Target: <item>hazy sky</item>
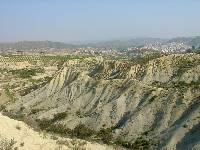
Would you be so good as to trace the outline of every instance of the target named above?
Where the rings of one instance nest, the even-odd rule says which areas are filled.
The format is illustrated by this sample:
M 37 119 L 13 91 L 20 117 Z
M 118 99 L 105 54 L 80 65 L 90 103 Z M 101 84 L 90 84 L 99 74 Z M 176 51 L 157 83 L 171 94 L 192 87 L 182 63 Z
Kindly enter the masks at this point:
M 73 41 L 84 41 L 105 40 L 126 38 L 133 37 L 160 37 L 164 38 L 182 36 L 193 36 L 200 35 L 200 0 L 0 0 L 0 42 L 27 40 L 43 40 L 62 41 L 66 42 Z

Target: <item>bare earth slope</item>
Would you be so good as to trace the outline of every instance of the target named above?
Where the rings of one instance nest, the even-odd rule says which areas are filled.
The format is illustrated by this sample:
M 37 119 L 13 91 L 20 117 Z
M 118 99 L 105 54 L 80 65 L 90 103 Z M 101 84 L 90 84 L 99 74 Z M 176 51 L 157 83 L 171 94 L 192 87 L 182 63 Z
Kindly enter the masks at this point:
M 24 123 L 23 122 L 14 120 L 0 114 L 0 149 L 5 150 L 3 149 L 7 150 L 5 146 L 5 143 L 13 143 L 13 148 L 17 147 L 20 150 L 71 150 L 77 149 L 80 150 L 108 150 L 112 148 L 104 146 L 103 146 L 99 144 L 92 143 L 81 140 L 75 139 L 74 140 L 65 138 L 58 138 L 57 140 L 53 140 L 51 135 L 42 133 L 37 133 L 39 132 L 34 131 Z
M 89 128 L 96 130 L 103 128 L 111 128 L 114 137 L 124 141 L 128 141 L 132 143 L 137 143 L 138 139 L 143 139 L 150 142 L 146 149 L 159 149 L 168 150 L 175 149 L 179 150 L 190 149 L 200 149 L 200 129 L 199 131 L 200 121 L 200 55 L 196 54 L 176 54 L 162 57 L 145 62 L 136 64 L 131 62 L 118 61 L 114 60 L 105 60 L 101 58 L 92 59 L 76 60 L 67 61 L 64 66 L 47 85 L 32 92 L 13 103 L 7 104 L 6 109 L 10 114 L 22 114 L 39 120 L 46 119 L 52 119 L 56 114 L 64 112 L 68 114 L 64 119 L 58 120 L 55 123 L 63 124 L 69 128 L 73 128 L 80 124 L 84 124 Z

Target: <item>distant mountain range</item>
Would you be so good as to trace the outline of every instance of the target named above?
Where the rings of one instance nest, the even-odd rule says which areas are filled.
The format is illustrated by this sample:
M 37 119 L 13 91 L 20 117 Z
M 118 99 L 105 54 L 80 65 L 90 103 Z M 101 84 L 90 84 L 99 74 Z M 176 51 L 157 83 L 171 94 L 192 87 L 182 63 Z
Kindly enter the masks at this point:
M 46 49 L 44 48 L 49 49 L 51 48 L 58 49 L 71 48 L 75 48 L 75 45 L 71 44 L 68 44 L 60 42 L 44 41 L 19 41 L 21 42 L 11 43 L 0 43 L 0 51 L 11 50 L 25 50 L 42 49 Z
M 36 50 L 43 49 L 48 49 L 46 50 L 53 49 L 63 49 L 67 48 L 68 49 L 72 49 L 82 47 L 86 47 L 105 48 L 114 48 L 119 50 L 122 49 L 130 47 L 138 46 L 142 46 L 149 43 L 153 43 L 158 42 L 162 43 L 179 42 L 184 43 L 190 46 L 200 47 L 200 36 L 195 36 L 197 37 L 182 37 L 170 39 L 150 38 L 138 38 L 127 40 L 117 40 L 111 41 L 99 42 L 83 44 L 69 44 L 61 42 L 43 41 L 22 41 L 14 43 L 0 43 L 0 51 L 6 51 L 11 50 L 9 51 L 16 50 L 31 50 L 38 49 Z
M 150 43 L 161 42 L 165 42 L 168 40 L 157 38 L 134 38 L 136 39 L 122 40 L 107 41 L 105 42 L 92 43 L 86 44 L 92 47 L 103 47 L 112 48 L 121 49 L 129 47 L 138 46 L 143 46 L 145 44 Z

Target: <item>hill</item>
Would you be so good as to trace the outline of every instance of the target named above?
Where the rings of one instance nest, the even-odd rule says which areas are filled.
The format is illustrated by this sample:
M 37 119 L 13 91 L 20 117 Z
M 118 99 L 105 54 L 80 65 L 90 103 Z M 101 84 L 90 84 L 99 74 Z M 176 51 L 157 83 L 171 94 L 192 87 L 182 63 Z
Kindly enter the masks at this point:
M 146 44 L 158 42 L 162 42 L 161 43 L 166 41 L 165 39 L 155 38 L 135 38 L 131 39 L 128 39 L 127 41 L 127 39 L 109 41 L 99 42 L 93 43 L 89 43 L 86 45 L 93 47 L 98 47 L 96 48 L 100 47 L 113 48 L 118 50 L 125 49 L 129 47 L 133 47 L 142 46 Z
M 141 46 L 147 43 L 158 42 L 166 41 L 161 39 L 155 38 L 136 38 L 138 39 L 124 40 L 117 40 L 111 41 L 99 42 L 80 44 L 69 44 L 60 42 L 44 41 L 22 41 L 14 43 L 0 43 L 0 51 L 5 51 L 10 50 L 8 51 L 17 50 L 27 50 L 25 51 L 33 50 L 52 49 L 56 50 L 63 49 L 70 49 L 82 47 L 86 47 L 103 48 L 110 48 L 121 49 L 134 46 Z
M 84 139 L 92 139 L 95 137 L 102 141 L 109 144 L 114 143 L 128 148 L 139 149 L 178 149 L 176 150 L 196 149 L 200 148 L 200 135 L 199 131 L 200 119 L 200 54 L 174 54 L 172 55 L 164 55 L 157 58 L 143 58 L 139 61 L 111 60 L 106 60 L 101 57 L 91 58 L 87 58 L 80 60 L 70 60 L 66 61 L 62 68 L 57 72 L 49 83 L 24 96 L 13 102 L 8 103 L 3 110 L 6 113 L 15 118 L 33 118 L 43 130 L 60 134 L 75 135 Z
M 4 51 L 11 50 L 9 51 L 16 50 L 34 50 L 51 49 L 59 49 L 74 48 L 75 46 L 71 44 L 68 44 L 60 42 L 43 41 L 20 41 L 22 42 L 10 43 L 0 43 L 0 51 Z

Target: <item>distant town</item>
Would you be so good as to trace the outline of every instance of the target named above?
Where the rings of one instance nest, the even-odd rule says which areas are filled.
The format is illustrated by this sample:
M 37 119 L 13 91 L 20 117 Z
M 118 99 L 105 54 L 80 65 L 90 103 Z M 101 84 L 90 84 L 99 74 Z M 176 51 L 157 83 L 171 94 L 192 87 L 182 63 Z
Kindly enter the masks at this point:
M 191 50 L 199 50 L 200 44 L 199 46 L 200 37 L 192 37 L 190 38 L 178 38 L 169 40 L 153 39 L 152 38 L 146 39 L 137 39 L 125 41 L 112 41 L 97 43 L 93 43 L 80 45 L 76 45 L 57 42 L 45 41 L 25 41 L 14 43 L 0 43 L 0 51 L 3 56 L 8 54 L 15 55 L 33 55 L 31 54 L 38 55 L 78 55 L 93 56 L 93 55 L 121 57 L 136 57 L 154 53 L 184 53 Z

